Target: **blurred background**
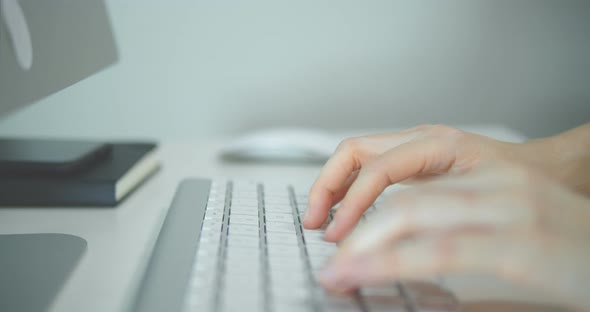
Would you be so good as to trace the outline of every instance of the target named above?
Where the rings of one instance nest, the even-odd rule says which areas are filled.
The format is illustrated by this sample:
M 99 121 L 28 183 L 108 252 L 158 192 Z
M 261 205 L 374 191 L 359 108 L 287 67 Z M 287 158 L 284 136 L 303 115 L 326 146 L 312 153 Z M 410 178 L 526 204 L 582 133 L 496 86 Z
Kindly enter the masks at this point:
M 197 1 L 127 1 L 107 0 L 107 6 L 119 52 L 119 63 L 36 104 L 31 105 L 0 121 L 1 135 L 34 136 L 196 138 L 273 126 L 305 126 L 331 129 L 370 128 L 401 128 L 423 123 L 468 124 L 503 124 L 532 137 L 549 135 L 590 120 L 590 1 L 559 0 L 403 0 Z

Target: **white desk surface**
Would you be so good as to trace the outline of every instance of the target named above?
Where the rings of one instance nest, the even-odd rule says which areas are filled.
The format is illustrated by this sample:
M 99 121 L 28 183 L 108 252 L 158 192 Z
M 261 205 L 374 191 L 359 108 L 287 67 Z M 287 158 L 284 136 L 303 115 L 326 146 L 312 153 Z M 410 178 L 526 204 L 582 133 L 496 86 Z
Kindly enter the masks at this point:
M 290 166 L 282 165 L 267 166 L 247 164 L 228 164 L 217 159 L 216 153 L 225 140 L 224 138 L 212 138 L 206 141 L 162 142 L 159 151 L 163 166 L 160 172 L 141 187 L 117 208 L 52 208 L 0 209 L 0 233 L 65 233 L 79 236 L 87 240 L 88 248 L 76 269 L 54 303 L 52 310 L 61 312 L 96 311 L 124 311 L 128 306 L 142 274 L 161 225 L 179 181 L 186 177 L 225 177 L 248 178 L 265 181 L 282 180 L 288 182 L 312 182 L 318 172 L 319 166 L 307 165 Z M 449 278 L 447 280 L 449 286 L 456 291 L 461 300 L 528 298 L 530 294 L 525 291 L 516 291 L 511 287 L 492 279 L 472 278 Z M 467 129 L 508 141 L 522 141 L 524 136 L 504 127 L 493 126 L 489 127 L 467 127 Z

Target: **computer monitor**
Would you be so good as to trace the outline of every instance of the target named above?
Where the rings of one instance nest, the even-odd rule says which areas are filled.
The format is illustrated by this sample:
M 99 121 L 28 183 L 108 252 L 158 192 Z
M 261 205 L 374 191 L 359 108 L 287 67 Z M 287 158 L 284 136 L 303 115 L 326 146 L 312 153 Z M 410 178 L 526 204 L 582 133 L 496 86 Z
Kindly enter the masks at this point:
M 73 84 L 115 63 L 118 58 L 114 37 L 104 0 L 0 0 L 0 118 L 28 104 L 33 103 Z
M 7 114 L 67 87 L 117 62 L 117 51 L 104 0 L 0 0 L 0 119 Z M 108 148 L 105 143 L 52 139 L 21 138 L 17 139 L 0 137 L 0 175 L 22 168 L 22 174 L 54 172 L 58 168 L 69 168 L 71 164 L 85 163 L 90 160 L 98 159 L 98 155 L 103 155 Z
M 116 62 L 117 52 L 104 0 L 0 0 L 0 118 L 11 112 L 28 105 L 86 78 Z M 0 311 L 45 311 L 49 308 L 86 248 L 86 243 L 83 239 L 67 235 L 45 234 L 21 234 L 17 235 L 0 235 L 0 255 L 6 255 L 0 272 L 5 284 L 0 286 Z M 70 148 L 77 148 L 76 158 L 95 148 L 91 145 L 65 142 L 32 140 L 19 139 L 0 139 L 0 163 L 8 164 L 12 161 L 54 161 L 56 156 L 64 158 Z

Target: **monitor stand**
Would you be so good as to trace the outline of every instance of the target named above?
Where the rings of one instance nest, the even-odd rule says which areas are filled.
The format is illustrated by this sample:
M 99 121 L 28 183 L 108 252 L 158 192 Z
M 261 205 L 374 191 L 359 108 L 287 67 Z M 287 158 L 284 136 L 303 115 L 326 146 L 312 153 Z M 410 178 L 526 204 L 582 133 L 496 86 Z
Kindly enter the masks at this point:
M 0 295 L 0 311 L 47 311 L 87 248 L 87 242 L 80 237 L 63 234 L 9 234 L 0 236 Z

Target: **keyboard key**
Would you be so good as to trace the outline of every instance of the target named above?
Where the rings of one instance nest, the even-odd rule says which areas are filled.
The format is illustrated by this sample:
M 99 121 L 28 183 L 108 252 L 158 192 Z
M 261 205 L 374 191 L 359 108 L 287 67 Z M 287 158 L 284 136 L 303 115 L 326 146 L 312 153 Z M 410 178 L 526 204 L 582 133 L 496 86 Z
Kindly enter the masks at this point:
M 243 293 L 246 289 L 253 294 L 257 294 L 262 289 L 261 280 L 260 276 L 258 271 L 253 272 L 256 274 L 248 274 L 248 272 L 231 270 L 231 268 L 227 268 L 225 276 L 224 286 L 224 290 L 226 294 L 235 293 Z
M 213 307 L 212 302 L 213 292 L 204 291 L 206 292 L 194 292 L 188 294 L 188 301 L 184 312 L 194 312 L 211 311 L 212 307 Z
M 211 285 L 215 283 L 216 279 L 216 275 L 214 269 L 211 273 L 205 272 L 193 275 L 189 280 L 190 291 L 195 292 L 211 292 Z
M 418 311 L 431 312 L 450 312 L 459 310 L 459 305 L 457 301 L 453 295 L 449 295 L 444 297 L 432 297 L 434 298 L 425 297 L 415 301 L 415 305 Z
M 267 223 L 266 226 L 267 232 L 276 232 L 291 233 L 295 234 L 296 233 L 294 223 L 284 222 L 277 222 L 273 223 Z
M 202 235 L 205 232 L 213 231 L 215 234 L 219 235 L 222 227 L 222 219 L 218 219 L 220 220 L 207 220 L 207 222 L 203 223 L 201 231 Z
M 310 311 L 314 311 L 313 306 L 308 302 L 283 302 L 279 303 L 274 304 L 274 311 L 287 312 L 295 312 Z
M 226 257 L 225 262 L 229 265 L 240 265 L 241 263 L 246 264 L 259 263 L 260 261 L 259 251 L 252 252 L 251 248 L 232 248 L 227 250 L 226 251 Z
M 259 214 L 259 210 L 258 206 L 254 206 L 250 207 L 236 207 L 231 209 L 231 215 L 229 216 L 240 215 L 244 215 L 253 216 L 257 218 Z
M 323 246 L 321 246 L 307 245 L 307 249 L 309 257 L 325 257 L 330 256 L 336 253 L 337 251 L 337 247 L 333 245 Z
M 297 237 L 293 235 L 289 234 L 287 235 L 275 235 L 281 233 L 279 232 L 272 233 L 272 232 L 267 235 L 267 244 L 272 245 L 296 246 L 298 246 L 299 242 Z
M 285 203 L 283 204 L 265 204 L 265 212 L 268 213 L 290 213 L 292 212 L 292 208 L 290 204 L 291 203 Z
M 233 213 L 230 217 L 230 223 L 233 224 L 242 224 L 257 225 L 259 224 L 259 220 L 258 215 L 235 214 L 234 215 Z
M 287 197 L 270 197 L 266 196 L 264 202 L 266 207 L 267 206 L 290 206 L 290 199 Z
M 304 272 L 305 268 L 303 261 L 278 261 L 274 260 L 269 263 L 269 271 L 274 275 L 281 277 L 292 272 L 297 272 L 297 274 L 302 275 L 301 272 Z
M 259 234 L 259 226 L 256 224 L 232 224 L 229 228 L 228 233 L 232 232 L 231 233 L 232 235 L 236 235 L 240 236 L 243 235 L 258 236 Z
M 289 302 L 293 300 L 302 301 L 307 301 L 311 300 L 311 294 L 308 287 L 304 284 L 302 284 L 301 287 L 292 287 L 276 286 L 271 289 L 271 293 L 273 297 L 275 303 L 285 303 Z
M 279 222 L 292 223 L 293 221 L 293 216 L 291 212 L 281 212 L 283 213 L 275 212 L 266 212 L 265 217 L 267 223 Z
M 271 245 L 267 245 L 268 251 L 268 255 L 270 259 L 274 259 L 276 258 L 280 259 L 293 258 L 297 258 L 301 256 L 301 252 L 298 246 Z
M 363 298 L 364 303 L 369 309 L 369 311 L 383 311 L 402 312 L 406 312 L 406 302 L 399 292 L 396 286 L 391 286 L 363 288 L 360 292 Z
M 276 274 L 274 270 L 272 270 L 271 283 L 271 291 L 273 289 L 284 288 L 288 289 L 301 288 L 301 287 L 306 288 L 308 287 L 308 283 L 309 281 L 307 276 L 306 276 L 300 271 L 282 272 L 280 275 Z
M 319 298 L 323 311 L 330 312 L 334 311 L 335 312 L 351 312 L 362 311 L 356 302 L 354 297 L 351 296 L 335 295 L 324 293 L 319 296 Z
M 217 259 L 218 257 L 218 253 L 219 249 L 217 248 L 200 248 L 198 249 L 196 258 L 201 261 L 211 259 Z
M 229 276 L 230 275 L 234 275 L 238 278 L 248 277 L 249 278 L 254 278 L 258 279 L 262 274 L 262 267 L 259 261 L 246 261 L 244 262 L 230 261 L 225 263 L 225 274 Z
M 429 298 L 438 297 L 446 297 L 451 293 L 433 282 L 423 281 L 406 281 L 402 283 L 408 295 L 415 299 L 418 299 L 424 297 L 431 297 Z
M 296 233 L 289 233 L 272 231 L 270 232 L 267 231 L 266 236 L 268 240 L 268 238 L 279 239 L 298 239 Z
M 229 236 L 227 242 L 227 243 L 228 248 L 246 248 L 251 249 L 258 250 L 259 246 L 259 241 L 257 237 L 251 236 Z
M 262 311 L 261 306 L 260 299 L 256 297 L 252 296 L 243 296 L 243 298 L 233 298 L 226 300 L 222 303 L 220 311 L 234 312 L 239 311 Z

